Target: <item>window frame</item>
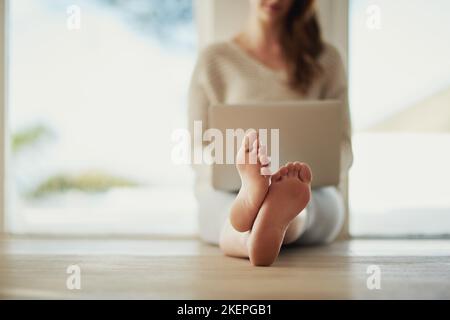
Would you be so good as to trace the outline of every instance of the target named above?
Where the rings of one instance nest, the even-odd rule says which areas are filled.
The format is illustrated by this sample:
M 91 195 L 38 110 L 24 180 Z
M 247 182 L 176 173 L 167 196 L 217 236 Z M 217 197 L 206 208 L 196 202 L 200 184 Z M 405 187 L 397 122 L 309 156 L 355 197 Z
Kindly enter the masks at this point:
M 7 129 L 7 78 L 8 74 L 7 69 L 7 57 L 6 53 L 7 41 L 7 14 L 8 10 L 7 5 L 7 0 L 0 0 L 0 138 L 0 179 L 1 183 L 0 190 L 0 236 L 4 235 L 6 231 L 6 223 L 7 193 L 7 156 L 9 148 L 9 133 Z

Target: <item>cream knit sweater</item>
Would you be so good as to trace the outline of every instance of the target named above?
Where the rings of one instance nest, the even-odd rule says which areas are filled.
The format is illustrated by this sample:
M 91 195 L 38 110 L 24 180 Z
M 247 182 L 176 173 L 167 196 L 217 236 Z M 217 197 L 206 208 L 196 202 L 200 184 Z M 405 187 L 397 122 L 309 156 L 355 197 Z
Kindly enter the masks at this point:
M 252 57 L 238 45 L 230 40 L 210 45 L 200 53 L 191 81 L 189 93 L 189 110 L 188 114 L 189 128 L 193 136 L 193 121 L 201 120 L 205 131 L 208 127 L 208 109 L 210 105 L 221 103 L 227 104 L 251 102 L 266 101 L 336 99 L 344 101 L 343 124 L 344 129 L 342 140 L 341 165 L 341 175 L 345 175 L 350 167 L 353 159 L 351 144 L 351 127 L 347 99 L 347 82 L 344 67 L 339 54 L 335 48 L 330 45 L 326 45 L 325 49 L 319 59 L 324 71 L 314 82 L 307 93 L 303 94 L 290 88 L 287 83 L 287 76 L 285 72 L 275 71 L 267 67 Z M 196 172 L 197 183 L 209 178 L 210 171 L 208 165 L 193 165 Z

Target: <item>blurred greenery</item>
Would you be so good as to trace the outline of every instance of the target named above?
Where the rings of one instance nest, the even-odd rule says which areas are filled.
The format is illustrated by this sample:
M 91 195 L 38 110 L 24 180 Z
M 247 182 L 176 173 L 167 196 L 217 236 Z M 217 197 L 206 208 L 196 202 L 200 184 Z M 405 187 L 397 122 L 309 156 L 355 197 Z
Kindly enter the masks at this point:
M 12 135 L 12 140 L 11 144 L 12 152 L 16 153 L 25 148 L 34 145 L 39 142 L 46 138 L 50 137 L 52 135 L 52 131 L 47 127 L 43 125 L 35 125 L 30 127 L 29 127 L 16 132 Z
M 33 198 L 40 198 L 49 194 L 60 193 L 70 190 L 77 190 L 88 193 L 100 192 L 104 192 L 112 188 L 119 187 L 137 187 L 139 184 L 129 179 L 124 178 L 97 171 L 88 171 L 83 173 L 72 175 L 63 173 L 46 178 L 43 182 L 39 183 L 31 192 L 24 192 L 24 195 Z M 52 136 L 53 132 L 50 128 L 42 124 L 38 124 L 25 128 L 13 133 L 12 138 L 11 147 L 14 154 L 18 154 L 22 150 L 29 148 Z M 31 162 L 34 159 L 30 158 Z M 20 170 L 15 171 L 20 173 Z
M 189 37 L 193 32 L 182 33 L 188 29 L 194 27 L 193 20 L 193 0 L 97 0 L 97 2 L 116 10 L 129 22 L 143 33 L 157 39 L 162 45 L 171 46 L 189 47 L 194 46 L 195 37 Z M 132 180 L 97 171 L 92 171 L 71 175 L 63 173 L 48 177 L 30 192 L 26 194 L 33 198 L 39 198 L 49 194 L 59 193 L 71 190 L 77 190 L 88 193 L 103 192 L 116 187 L 135 187 L 140 185 Z M 31 147 L 47 138 L 52 136 L 52 131 L 44 125 L 36 125 L 14 133 L 12 137 L 12 150 L 14 154 Z
M 129 179 L 114 176 L 106 173 L 95 171 L 91 171 L 75 175 L 60 174 L 49 177 L 35 188 L 28 196 L 32 198 L 39 198 L 54 193 L 59 193 L 71 190 L 76 190 L 89 193 L 100 192 L 105 192 L 112 188 L 125 187 L 134 187 L 139 185 L 139 184 Z

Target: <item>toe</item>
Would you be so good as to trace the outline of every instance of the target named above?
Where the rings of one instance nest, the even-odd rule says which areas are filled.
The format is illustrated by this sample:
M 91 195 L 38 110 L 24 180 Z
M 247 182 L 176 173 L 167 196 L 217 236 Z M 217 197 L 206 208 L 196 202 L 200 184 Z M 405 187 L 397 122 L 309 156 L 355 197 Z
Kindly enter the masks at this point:
M 294 175 L 295 177 L 299 177 L 300 171 L 301 171 L 301 167 L 302 167 L 300 162 L 294 162 L 294 172 L 295 170 Z
M 258 144 L 258 139 L 256 131 L 251 130 L 247 135 L 248 135 L 250 151 L 254 148 L 256 142 L 256 147 Z
M 278 181 L 281 177 L 281 173 L 279 169 L 275 174 L 273 174 L 271 178 L 272 182 Z
M 288 176 L 290 177 L 294 177 L 296 173 L 295 168 L 295 167 L 294 163 L 288 163 L 287 166 L 288 172 Z
M 253 142 L 251 146 L 250 151 L 256 152 L 257 154 L 258 150 L 258 140 L 256 139 L 254 140 L 253 141 Z
M 263 144 L 261 144 L 259 145 L 258 154 L 261 156 L 267 155 L 267 146 Z
M 312 173 L 310 168 L 307 164 L 303 163 L 301 165 L 301 169 L 299 172 L 299 177 L 303 182 L 310 183 L 312 180 Z
M 280 179 L 287 176 L 289 170 L 288 169 L 286 166 L 284 166 L 280 168 L 279 171 L 280 175 Z
M 242 142 L 241 149 L 244 149 L 247 153 L 249 150 L 249 148 L 250 144 L 248 135 L 245 135 L 243 140 Z
M 260 145 L 258 152 L 258 157 L 260 162 L 262 166 L 267 166 L 270 162 L 270 160 L 268 156 L 267 155 L 267 147 L 264 145 Z
M 247 132 L 244 137 L 242 144 L 242 146 L 245 150 L 246 152 L 251 151 L 252 148 L 255 141 L 256 139 L 257 141 L 257 136 L 256 132 L 252 130 L 252 131 Z
M 287 175 L 288 171 L 287 167 L 285 166 L 281 166 L 272 176 L 272 181 L 277 181 L 281 179 L 282 178 Z
M 252 145 L 249 152 L 249 164 L 257 164 L 258 162 L 258 142 L 259 141 L 255 140 Z

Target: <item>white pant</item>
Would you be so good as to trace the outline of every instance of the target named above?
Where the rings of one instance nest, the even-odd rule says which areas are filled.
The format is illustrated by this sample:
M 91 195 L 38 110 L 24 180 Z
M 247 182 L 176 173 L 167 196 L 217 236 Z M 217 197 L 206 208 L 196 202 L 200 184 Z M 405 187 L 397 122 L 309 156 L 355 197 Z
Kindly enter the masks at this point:
M 295 243 L 300 244 L 317 244 L 328 243 L 334 240 L 341 229 L 344 219 L 344 210 L 343 199 L 337 188 L 331 186 L 314 189 L 312 191 L 312 196 L 307 208 L 307 219 L 304 231 Z M 220 191 L 215 190 L 208 182 L 202 182 L 195 185 L 195 195 L 197 200 L 199 219 L 199 230 L 201 239 L 206 242 L 214 244 L 218 244 L 222 227 L 228 217 L 231 205 L 236 196 L 236 193 Z

